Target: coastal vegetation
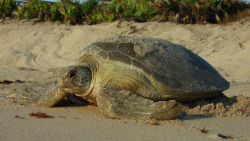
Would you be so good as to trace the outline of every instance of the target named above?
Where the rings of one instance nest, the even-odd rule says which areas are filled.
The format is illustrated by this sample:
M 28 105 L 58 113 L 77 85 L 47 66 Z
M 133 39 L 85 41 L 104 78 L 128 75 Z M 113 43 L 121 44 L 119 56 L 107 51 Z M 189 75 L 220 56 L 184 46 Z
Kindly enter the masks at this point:
M 249 16 L 249 4 L 240 0 L 114 0 L 106 2 L 95 0 L 86 0 L 81 2 L 77 0 L 60 0 L 54 3 L 38 0 L 27 0 L 28 3 L 22 4 L 14 0 L 0 0 L 0 18 L 11 17 L 20 19 L 37 19 L 40 21 L 44 21 L 48 20 L 53 21 L 59 21 L 68 24 L 96 24 L 104 22 L 111 22 L 117 20 L 133 20 L 138 22 L 155 21 L 163 22 L 168 21 L 177 23 L 192 24 L 208 22 L 211 23 L 225 23 L 237 20 L 244 17 Z
M 0 18 L 4 18 L 10 16 L 11 16 L 12 12 L 17 9 L 17 4 L 15 0 L 0 0 Z

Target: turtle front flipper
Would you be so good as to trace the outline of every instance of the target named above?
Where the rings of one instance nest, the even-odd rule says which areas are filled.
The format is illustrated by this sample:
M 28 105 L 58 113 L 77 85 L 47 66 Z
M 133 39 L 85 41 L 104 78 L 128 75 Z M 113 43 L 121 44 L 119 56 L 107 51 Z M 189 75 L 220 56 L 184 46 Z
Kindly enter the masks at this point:
M 65 97 L 66 97 L 71 94 L 65 91 L 59 87 L 58 86 L 55 82 L 54 84 L 53 84 L 47 88 L 47 89 L 44 94 L 40 99 L 41 100 L 39 100 L 37 105 L 43 107 L 50 107 L 54 106 L 58 103 Z
M 118 90 L 107 88 L 103 89 L 97 98 L 97 104 L 101 111 L 106 117 L 120 119 L 150 119 L 167 120 L 172 119 L 179 115 L 182 111 L 182 107 L 181 104 L 173 100 L 167 101 L 161 101 L 155 102 L 149 99 L 143 97 L 137 94 L 130 91 L 124 90 Z
M 69 95 L 70 94 L 64 91 L 65 90 L 60 89 L 56 83 L 54 83 L 45 89 L 41 87 L 32 87 L 24 86 L 19 89 L 16 93 L 16 101 L 21 104 L 28 105 L 34 105 L 44 107 L 51 107 L 55 105 L 59 102 L 65 97 Z

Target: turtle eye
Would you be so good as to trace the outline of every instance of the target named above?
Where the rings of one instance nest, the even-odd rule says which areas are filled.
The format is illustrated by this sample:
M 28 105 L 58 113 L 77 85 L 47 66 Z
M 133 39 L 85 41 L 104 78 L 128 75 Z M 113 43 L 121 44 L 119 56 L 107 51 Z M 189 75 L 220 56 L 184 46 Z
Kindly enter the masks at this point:
M 71 78 L 75 76 L 76 76 L 76 71 L 73 71 L 71 72 L 67 75 Z

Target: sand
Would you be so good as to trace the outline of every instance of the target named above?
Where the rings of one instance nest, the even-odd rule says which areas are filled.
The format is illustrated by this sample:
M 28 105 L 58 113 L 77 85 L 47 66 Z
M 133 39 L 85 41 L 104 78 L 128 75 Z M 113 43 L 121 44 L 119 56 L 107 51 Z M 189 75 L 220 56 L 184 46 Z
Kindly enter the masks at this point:
M 250 98 L 250 39 L 250 16 L 240 21 L 224 25 L 185 25 L 170 23 L 147 22 L 147 23 L 124 22 L 117 21 L 113 23 L 105 23 L 97 25 L 69 26 L 51 22 L 39 23 L 32 25 L 33 21 L 26 20 L 18 21 L 9 19 L 0 21 L 0 108 L 0 140 L 223 140 L 223 138 L 232 138 L 238 140 L 250 140 L 250 119 L 249 114 Z M 104 117 L 95 106 L 71 105 L 61 107 L 45 108 L 21 105 L 16 103 L 14 99 L 16 90 L 23 85 L 44 86 L 55 81 L 57 72 L 60 68 L 72 64 L 75 55 L 82 49 L 92 42 L 100 38 L 113 37 L 111 36 L 124 35 L 144 37 L 151 37 L 165 39 L 184 46 L 196 53 L 206 60 L 218 70 L 222 76 L 230 82 L 231 86 L 224 94 L 230 98 L 229 100 L 221 99 L 220 100 L 200 101 L 187 105 L 185 111 L 174 120 L 166 121 L 133 121 L 108 119 Z M 44 113 L 53 118 L 37 118 L 34 116 L 37 112 Z

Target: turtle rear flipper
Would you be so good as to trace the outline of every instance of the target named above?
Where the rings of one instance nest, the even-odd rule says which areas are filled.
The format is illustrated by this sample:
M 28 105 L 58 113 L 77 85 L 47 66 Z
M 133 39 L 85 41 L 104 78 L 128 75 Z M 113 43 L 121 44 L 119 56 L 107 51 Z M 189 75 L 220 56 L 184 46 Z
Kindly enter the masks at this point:
M 179 115 L 182 111 L 182 107 L 180 103 L 176 102 L 175 100 L 165 101 L 161 101 L 155 102 L 149 99 L 144 98 L 141 96 L 137 94 L 130 91 L 124 90 L 120 90 L 104 89 L 97 98 L 97 104 L 104 116 L 111 118 L 120 119 L 124 118 L 127 119 L 152 119 L 165 120 L 172 119 Z

